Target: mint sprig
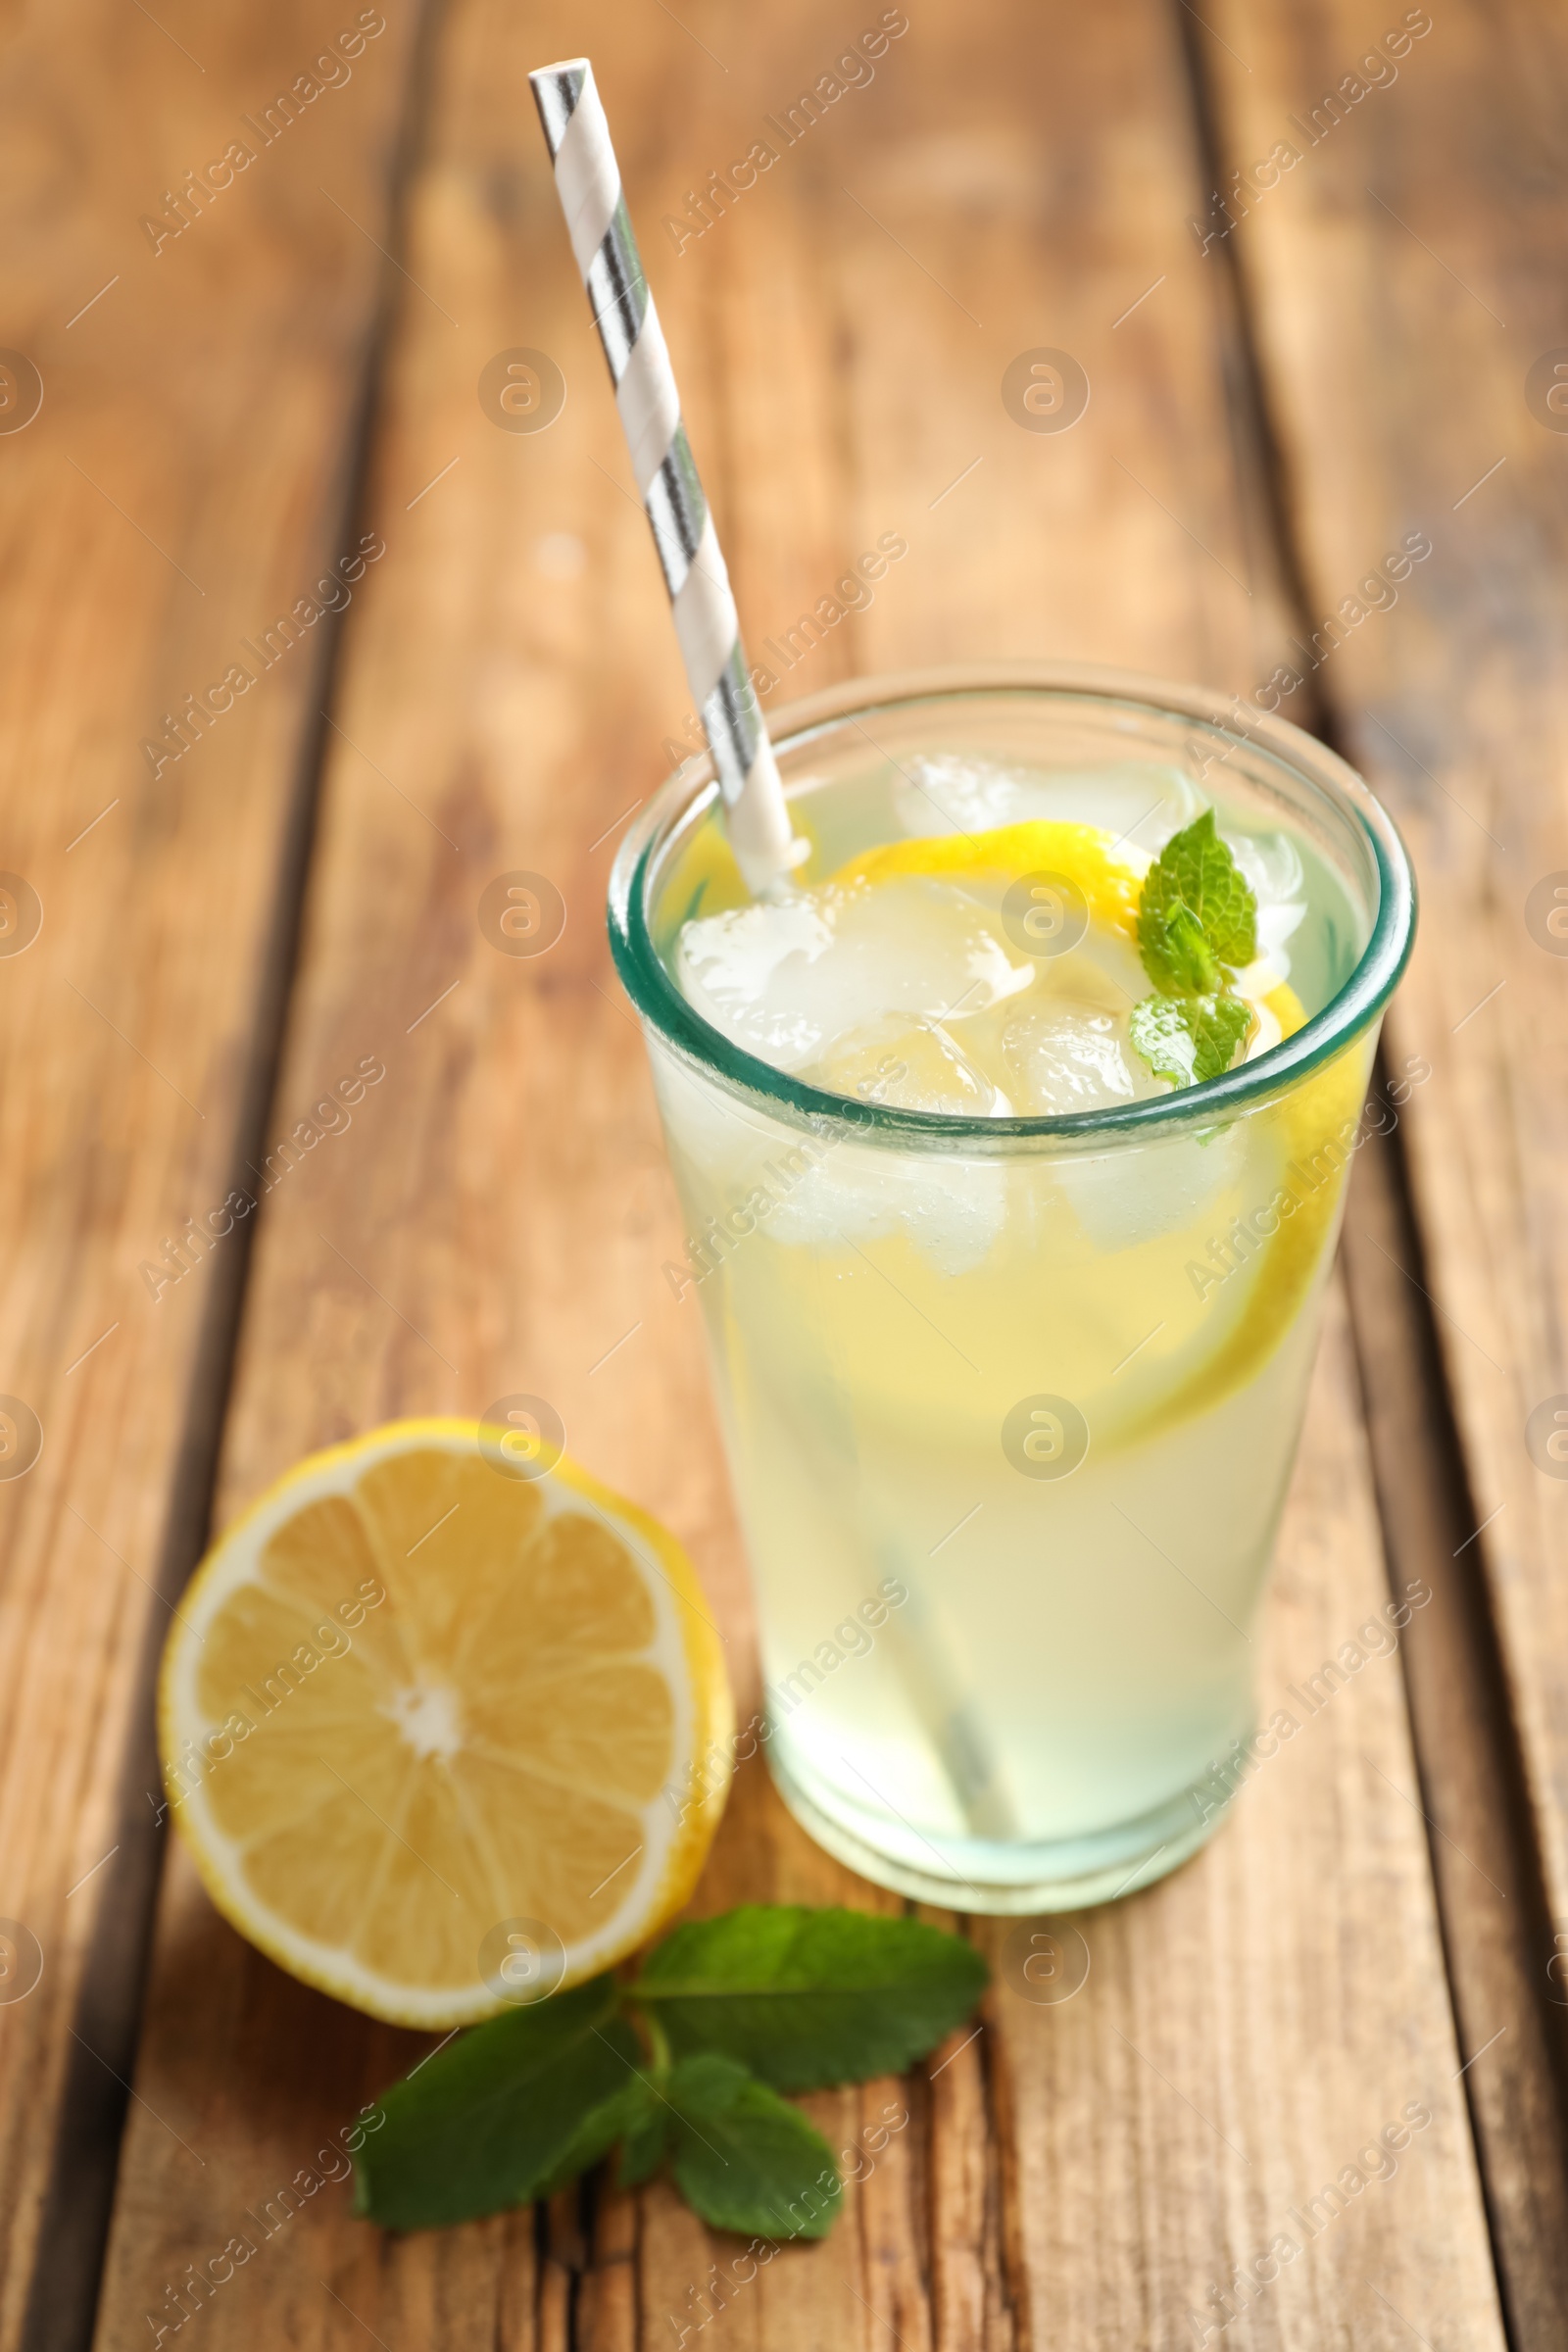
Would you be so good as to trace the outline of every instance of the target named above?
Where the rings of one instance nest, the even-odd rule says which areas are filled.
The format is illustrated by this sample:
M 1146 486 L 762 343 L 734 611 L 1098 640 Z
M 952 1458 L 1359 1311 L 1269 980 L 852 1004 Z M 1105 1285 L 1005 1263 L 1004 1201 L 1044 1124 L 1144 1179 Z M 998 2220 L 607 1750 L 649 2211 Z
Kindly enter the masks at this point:
M 1130 1042 L 1153 1073 L 1179 1086 L 1200 1083 L 1225 1071 L 1252 1023 L 1252 1008 L 1232 988 L 1235 973 L 1256 958 L 1256 905 L 1253 893 L 1217 829 L 1212 807 L 1168 841 L 1144 879 L 1138 917 L 1138 941 L 1145 969 L 1156 993 L 1136 1004 L 1129 1020 Z
M 1181 998 L 1153 996 L 1140 1002 L 1129 1016 L 1129 1040 L 1152 1071 L 1179 1086 L 1193 1085 L 1219 1075 L 1229 1067 L 1236 1048 L 1251 1026 L 1251 1010 L 1244 998 L 1218 993 Z
M 666 2094 L 671 2108 L 672 2176 L 688 2202 L 712 2227 L 772 2238 L 818 2238 L 828 2233 L 842 2203 L 842 2184 L 830 2146 L 802 2112 L 734 2059 L 710 2051 L 682 2060 L 670 2073 Z
M 637 2036 L 618 2009 L 614 1980 L 605 1975 L 536 2006 L 515 2008 L 455 2041 L 385 2095 L 378 2105 L 385 2122 L 369 2133 L 356 2159 L 356 2208 L 393 2229 L 440 2226 L 523 2203 L 545 2192 L 569 2164 L 579 2171 L 608 2151 L 625 2127 L 618 2107 L 643 2054 Z
M 1227 845 L 1218 834 L 1212 807 L 1186 828 L 1171 836 L 1146 877 L 1140 903 L 1139 943 L 1150 977 L 1167 994 L 1209 993 L 1216 985 L 1211 977 L 1190 984 L 1177 966 L 1166 981 L 1162 965 L 1165 941 L 1178 907 L 1191 915 L 1215 962 L 1239 969 L 1255 959 L 1255 898 Z
M 665 2165 L 687 2201 L 710 2226 L 769 2238 L 821 2237 L 833 2224 L 843 2193 L 831 2150 L 800 2110 L 779 2095 L 903 2070 L 970 2015 L 988 1980 L 985 1960 L 965 1941 L 916 1921 L 835 1909 L 749 1905 L 712 1919 L 683 1924 L 648 1955 L 631 1983 L 610 1974 L 492 2020 L 437 2050 L 378 2102 L 381 2118 L 356 2158 L 356 2212 L 397 2230 L 437 2227 L 481 2217 L 551 2194 L 619 2146 L 618 2180 L 632 2186 Z
M 717 2049 L 739 2061 L 779 2090 L 803 2091 L 903 2071 L 970 2012 L 986 1983 L 986 1965 L 970 1944 L 920 1922 L 848 1910 L 745 1905 L 720 1916 L 679 1926 L 646 1960 L 629 1995 L 652 2008 L 676 2054 Z

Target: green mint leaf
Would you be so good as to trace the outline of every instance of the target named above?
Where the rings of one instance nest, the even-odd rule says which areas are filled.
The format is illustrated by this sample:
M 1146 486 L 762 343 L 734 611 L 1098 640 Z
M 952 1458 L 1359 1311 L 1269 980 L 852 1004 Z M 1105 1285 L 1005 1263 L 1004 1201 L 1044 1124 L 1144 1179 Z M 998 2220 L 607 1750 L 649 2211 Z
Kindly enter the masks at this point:
M 1139 943 L 1149 976 L 1163 994 L 1211 994 L 1218 985 L 1218 975 L 1198 980 L 1182 948 L 1170 953 L 1170 934 L 1175 908 L 1182 906 L 1200 927 L 1210 957 L 1235 971 L 1251 962 L 1256 956 L 1255 898 L 1226 843 L 1218 836 L 1212 807 L 1167 842 L 1146 877 L 1140 902 Z
M 645 2125 L 650 2104 L 660 2114 L 663 2110 L 646 2075 L 622 2068 L 619 2088 L 585 2110 L 550 2173 L 528 2193 L 535 2199 L 549 2198 L 602 2159 L 618 2141 L 623 2143 Z
M 1228 1070 L 1237 1047 L 1251 1026 L 1252 1011 L 1246 1000 L 1228 994 L 1184 997 L 1152 996 L 1138 1003 L 1129 1017 L 1129 1040 L 1153 1073 L 1171 1080 L 1179 1087 L 1204 1082 Z
M 644 2073 L 635 2077 L 634 2111 L 627 2120 L 615 2176 L 620 2187 L 636 2186 L 651 2177 L 662 2160 L 668 2143 L 672 2116 L 665 2085 L 662 2092 Z
M 684 1924 L 651 1954 L 627 1996 L 653 2009 L 678 2057 L 709 2049 L 738 2060 L 778 2090 L 803 2090 L 903 2071 L 970 2015 L 987 1983 L 987 1963 L 966 1941 L 914 1920 L 831 1908 L 745 1906 L 715 1918 Z
M 636 2035 L 618 2010 L 618 1985 L 609 1974 L 541 2002 L 508 2011 L 432 2054 L 379 2102 L 386 2120 L 356 2156 L 355 2211 L 385 2228 L 405 2230 L 441 2226 L 484 2216 L 530 2200 L 598 2158 L 621 2134 L 628 2078 L 642 2057 Z
M 1200 996 L 1214 993 L 1223 985 L 1224 975 L 1200 919 L 1182 900 L 1177 899 L 1162 907 L 1144 902 L 1139 914 L 1139 945 L 1146 971 L 1164 995 L 1175 997 Z
M 776 2239 L 823 2237 L 831 2228 L 842 2203 L 842 2185 L 829 2145 L 803 2113 L 733 2059 L 710 2052 L 680 2060 L 667 2080 L 667 2095 L 674 2110 L 672 2171 L 677 2185 L 696 2212 L 712 2227 Z

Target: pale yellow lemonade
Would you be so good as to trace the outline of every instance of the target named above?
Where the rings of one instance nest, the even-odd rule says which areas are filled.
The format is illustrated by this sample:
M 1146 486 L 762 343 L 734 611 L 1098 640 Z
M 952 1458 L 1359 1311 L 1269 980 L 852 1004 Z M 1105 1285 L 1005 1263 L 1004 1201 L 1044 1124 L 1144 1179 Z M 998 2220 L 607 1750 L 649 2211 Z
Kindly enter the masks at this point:
M 1128 1019 L 1152 985 L 1140 956 L 1138 912 L 1145 875 L 1164 843 L 1209 809 L 1255 903 L 1255 955 L 1234 977 L 1241 1067 L 1300 1030 L 1341 986 L 1365 946 L 1368 923 L 1333 859 L 1224 775 L 1154 761 L 1057 772 L 959 753 L 879 760 L 814 793 L 808 776 L 795 789 L 796 822 L 811 844 L 801 879 L 771 903 L 747 903 L 710 818 L 665 869 L 654 938 L 687 1005 L 731 1049 L 840 1099 L 839 1117 L 715 1078 L 652 1024 L 648 1043 L 689 1235 L 685 1259 L 665 1270 L 682 1299 L 699 1298 L 709 1326 L 735 1483 L 759 1593 L 770 1758 L 788 1798 L 822 1841 L 889 1883 L 965 1906 L 1029 1907 L 1112 1893 L 1139 1874 L 1158 1875 L 1209 1833 L 1216 1770 L 1251 1729 L 1257 1605 L 1298 1435 L 1320 1306 L 1376 1035 L 1376 1021 L 1273 1097 L 1201 1116 L 1200 1088 L 1177 1089 L 1134 1049 Z M 1192 1091 L 1195 1116 L 1101 1132 L 1017 1122 L 1081 1118 Z M 952 1135 L 900 1130 L 899 1111 L 937 1113 Z

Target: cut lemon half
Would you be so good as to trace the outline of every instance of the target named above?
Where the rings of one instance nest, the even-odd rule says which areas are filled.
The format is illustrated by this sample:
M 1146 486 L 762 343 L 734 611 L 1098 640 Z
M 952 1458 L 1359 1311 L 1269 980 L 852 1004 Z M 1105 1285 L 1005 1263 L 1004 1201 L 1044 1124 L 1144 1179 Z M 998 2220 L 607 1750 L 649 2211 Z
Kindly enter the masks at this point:
M 369 2014 L 414 2028 L 454 2028 L 595 1974 L 643 1943 L 687 1900 L 711 1841 L 731 1771 L 733 1712 L 717 1636 L 692 1567 L 668 1532 L 565 1460 L 516 1462 L 509 1432 L 456 1419 L 401 1422 L 300 1462 L 217 1543 L 183 1597 L 166 1648 L 160 1690 L 160 1741 L 170 1806 L 215 1903 L 239 1931 L 291 1974 Z

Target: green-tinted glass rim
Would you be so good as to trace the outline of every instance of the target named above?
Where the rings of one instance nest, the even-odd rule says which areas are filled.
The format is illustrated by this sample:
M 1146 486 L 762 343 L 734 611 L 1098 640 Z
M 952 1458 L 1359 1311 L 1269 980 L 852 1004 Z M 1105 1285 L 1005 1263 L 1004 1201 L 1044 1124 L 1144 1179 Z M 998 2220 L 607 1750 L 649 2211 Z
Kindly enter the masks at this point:
M 1409 858 L 1393 820 L 1359 775 L 1320 742 L 1289 722 L 1209 690 L 1099 667 L 1020 663 L 944 668 L 850 682 L 781 709 L 770 731 L 779 754 L 802 747 L 852 715 L 863 721 L 895 707 L 1006 693 L 1038 693 L 1196 721 L 1229 742 L 1262 751 L 1319 792 L 1362 835 L 1375 862 L 1379 900 L 1367 945 L 1348 980 L 1326 1006 L 1292 1037 L 1254 1060 L 1202 1084 L 1128 1104 L 1061 1116 L 964 1117 L 854 1100 L 811 1086 L 747 1053 L 701 1017 L 683 998 L 658 955 L 647 918 L 647 888 L 654 860 L 677 821 L 709 808 L 717 790 L 708 757 L 687 763 L 657 792 L 621 845 L 610 881 L 609 929 L 616 968 L 638 1012 L 673 1047 L 730 1085 L 811 1122 L 827 1121 L 926 1148 L 993 1147 L 1007 1140 L 1062 1143 L 1212 1122 L 1290 1090 L 1339 1053 L 1380 1015 L 1409 957 L 1415 930 L 1416 890 Z

